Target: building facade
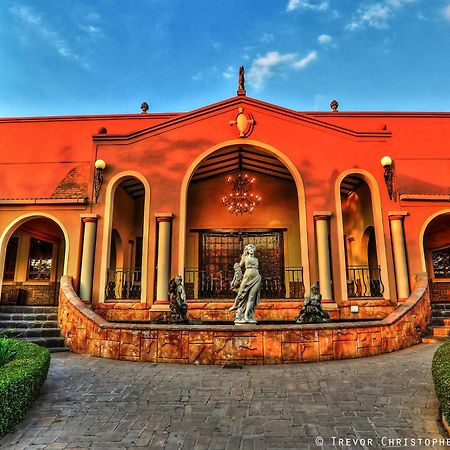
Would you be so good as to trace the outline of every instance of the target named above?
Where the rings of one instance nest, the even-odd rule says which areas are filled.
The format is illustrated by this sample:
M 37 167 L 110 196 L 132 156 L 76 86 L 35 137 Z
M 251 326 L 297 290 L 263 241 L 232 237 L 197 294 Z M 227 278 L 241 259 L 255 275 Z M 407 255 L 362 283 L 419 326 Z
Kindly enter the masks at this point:
M 3 304 L 57 304 L 60 276 L 70 274 L 80 298 L 109 320 L 143 320 L 159 317 L 168 307 L 168 281 L 177 274 L 183 275 L 191 317 L 207 320 L 231 320 L 228 309 L 234 300 L 230 287 L 234 265 L 246 244 L 254 242 L 263 280 L 261 302 L 256 312 L 259 320 L 293 320 L 310 285 L 318 280 L 323 301 L 333 318 L 384 318 L 406 300 L 415 287 L 415 275 L 426 271 L 435 299 L 450 298 L 450 113 L 342 112 L 335 109 L 329 112 L 294 111 L 247 97 L 241 89 L 236 97 L 186 113 L 150 113 L 91 116 L 0 119 L 0 168 L 4 182 L 0 186 L 0 266 L 1 300 Z

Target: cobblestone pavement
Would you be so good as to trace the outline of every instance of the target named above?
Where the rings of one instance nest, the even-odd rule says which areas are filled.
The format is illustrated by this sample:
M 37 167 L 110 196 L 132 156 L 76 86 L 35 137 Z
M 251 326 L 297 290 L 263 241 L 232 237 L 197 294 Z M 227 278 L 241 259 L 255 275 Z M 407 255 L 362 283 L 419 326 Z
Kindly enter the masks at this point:
M 241 369 L 216 366 L 196 366 L 125 362 L 94 358 L 66 353 L 54 354 L 48 379 L 28 415 L 15 432 L 0 440 L 0 447 L 10 449 L 110 448 L 115 449 L 138 447 L 156 449 L 319 449 L 315 441 L 320 435 L 324 441 L 322 448 L 382 448 L 388 438 L 402 438 L 443 439 L 444 433 L 437 421 L 438 406 L 430 374 L 431 358 L 438 345 L 424 344 L 395 353 L 362 359 L 275 366 L 247 366 Z M 355 438 L 366 439 L 366 447 L 345 441 L 339 445 L 338 439 Z M 442 446 L 416 445 L 414 448 L 446 448 Z M 411 440 L 404 448 L 413 448 Z

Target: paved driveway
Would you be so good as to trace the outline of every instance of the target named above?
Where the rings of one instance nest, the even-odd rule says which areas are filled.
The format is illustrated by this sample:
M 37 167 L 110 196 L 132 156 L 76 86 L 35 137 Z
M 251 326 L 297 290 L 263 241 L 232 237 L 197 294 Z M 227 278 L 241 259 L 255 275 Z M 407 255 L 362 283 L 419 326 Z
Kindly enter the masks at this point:
M 438 345 L 421 345 L 395 353 L 362 359 L 289 365 L 265 366 L 248 366 L 241 369 L 212 366 L 196 366 L 125 362 L 94 358 L 66 353 L 53 355 L 48 380 L 25 420 L 18 426 L 16 431 L 0 440 L 0 447 L 11 449 L 109 448 L 114 449 L 134 447 L 176 449 L 318 449 L 316 439 L 324 438 L 323 448 L 381 448 L 393 438 L 409 439 L 402 448 L 446 448 L 442 445 L 412 445 L 411 439 L 443 439 L 443 432 L 436 420 L 438 407 L 430 372 L 431 358 Z M 351 438 L 359 438 L 358 444 L 354 445 Z

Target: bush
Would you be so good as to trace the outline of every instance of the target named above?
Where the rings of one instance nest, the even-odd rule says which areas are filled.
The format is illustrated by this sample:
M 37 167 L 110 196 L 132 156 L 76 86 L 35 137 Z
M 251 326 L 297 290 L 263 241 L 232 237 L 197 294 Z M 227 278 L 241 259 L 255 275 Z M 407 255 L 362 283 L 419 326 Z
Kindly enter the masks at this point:
M 450 423 L 450 341 L 447 341 L 437 349 L 433 358 L 432 365 L 432 375 L 435 386 L 436 395 L 440 403 L 442 413 L 448 423 Z
M 17 353 L 12 349 L 11 340 L 6 338 L 0 338 L 0 367 L 4 366 L 4 365 L 13 360 Z
M 50 354 L 48 350 L 30 342 L 20 341 L 8 339 L 8 347 L 11 352 L 15 352 L 15 357 L 0 368 L 0 437 L 11 431 L 16 424 L 23 419 L 32 402 L 39 391 L 47 376 L 50 362 Z

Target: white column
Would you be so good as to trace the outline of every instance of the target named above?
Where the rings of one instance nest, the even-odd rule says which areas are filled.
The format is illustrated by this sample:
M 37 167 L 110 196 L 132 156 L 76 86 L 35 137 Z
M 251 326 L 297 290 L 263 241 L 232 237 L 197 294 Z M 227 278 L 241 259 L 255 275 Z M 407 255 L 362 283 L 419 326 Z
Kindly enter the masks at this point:
M 317 252 L 320 290 L 323 300 L 332 300 L 332 291 L 331 268 L 329 241 L 329 221 L 331 216 L 331 212 L 327 211 L 321 212 L 314 212 L 315 230 L 316 236 Z
M 390 212 L 389 216 L 391 232 L 391 236 L 394 260 L 396 285 L 397 287 L 397 295 L 399 300 L 404 300 L 409 297 L 410 293 L 409 286 L 409 281 L 406 252 L 406 247 L 404 235 L 404 219 L 408 212 L 396 211 L 398 212 Z
M 173 217 L 171 213 L 166 215 L 157 215 L 158 231 L 158 245 L 157 268 L 156 293 L 156 304 L 168 304 L 168 288 L 171 266 L 171 227 Z
M 95 247 L 96 237 L 97 220 L 98 216 L 94 214 L 82 216 L 82 218 L 84 225 L 83 244 L 81 265 L 80 284 L 80 300 L 92 301 L 93 272 L 94 272 Z

